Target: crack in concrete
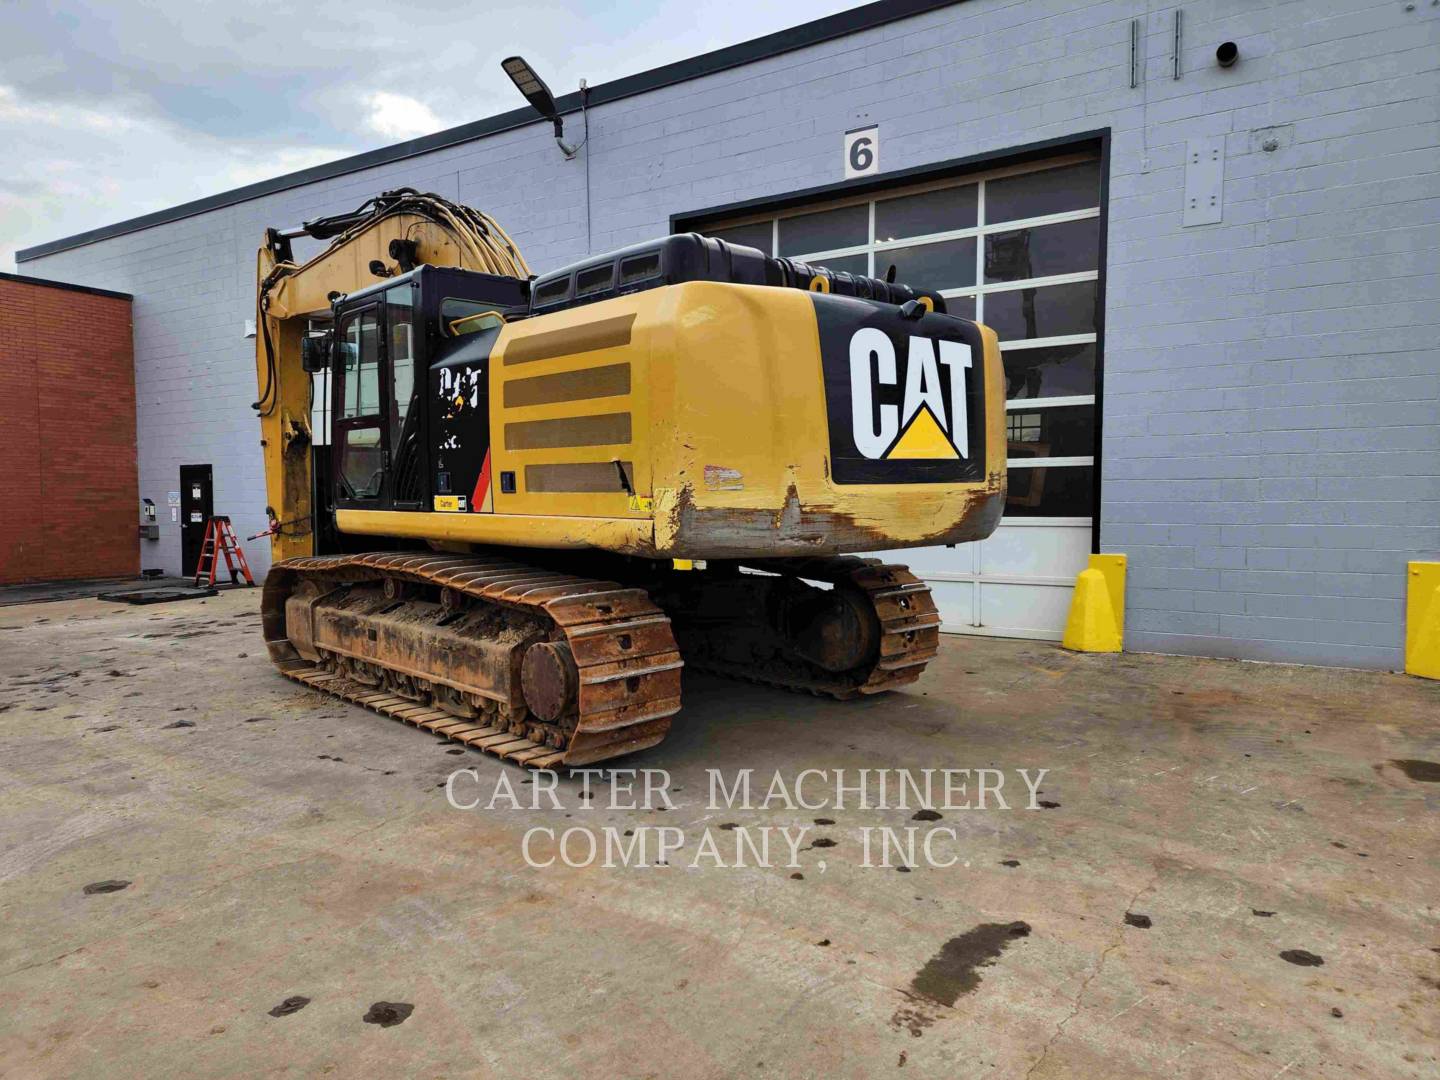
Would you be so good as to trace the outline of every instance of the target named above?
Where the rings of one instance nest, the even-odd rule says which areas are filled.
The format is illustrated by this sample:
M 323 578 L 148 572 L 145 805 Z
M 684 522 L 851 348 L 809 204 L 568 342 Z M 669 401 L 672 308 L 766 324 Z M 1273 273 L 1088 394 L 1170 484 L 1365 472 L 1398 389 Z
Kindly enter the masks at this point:
M 1082 982 L 1071 1005 L 1070 1010 L 1057 1024 L 1051 1036 L 1042 1048 L 1040 1055 L 1024 1075 L 1024 1080 L 1030 1080 L 1045 1062 L 1052 1048 L 1063 1034 L 1066 1027 L 1080 1012 L 1085 994 L 1091 984 L 1102 972 L 1110 954 L 1123 945 L 1125 936 L 1122 928 L 1115 940 L 1101 952 L 1096 967 Z M 1126 905 L 1126 910 L 1132 910 L 1139 898 L 1154 887 L 1160 878 L 1158 873 L 1135 893 Z
M 85 950 L 86 946 L 82 945 L 48 959 L 30 963 L 6 972 L 0 973 L 0 977 L 7 978 L 31 970 L 55 963 L 67 957 Z

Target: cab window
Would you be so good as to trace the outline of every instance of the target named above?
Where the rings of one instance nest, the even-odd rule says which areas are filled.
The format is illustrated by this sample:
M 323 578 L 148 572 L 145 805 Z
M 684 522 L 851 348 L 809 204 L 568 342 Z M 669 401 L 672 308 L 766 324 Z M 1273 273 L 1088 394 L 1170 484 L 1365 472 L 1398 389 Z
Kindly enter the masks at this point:
M 349 317 L 343 321 L 337 339 L 341 353 L 342 395 L 338 420 L 379 414 L 380 408 L 379 347 L 379 329 L 377 313 L 373 308 Z

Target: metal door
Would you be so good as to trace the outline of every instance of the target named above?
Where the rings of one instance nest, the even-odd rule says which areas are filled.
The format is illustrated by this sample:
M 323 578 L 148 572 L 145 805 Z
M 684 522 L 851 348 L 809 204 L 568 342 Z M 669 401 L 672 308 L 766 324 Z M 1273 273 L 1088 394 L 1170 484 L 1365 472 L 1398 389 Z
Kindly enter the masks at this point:
M 211 464 L 183 465 L 180 469 L 181 513 L 181 559 L 180 576 L 193 577 L 201 553 L 206 523 L 213 514 L 213 481 Z

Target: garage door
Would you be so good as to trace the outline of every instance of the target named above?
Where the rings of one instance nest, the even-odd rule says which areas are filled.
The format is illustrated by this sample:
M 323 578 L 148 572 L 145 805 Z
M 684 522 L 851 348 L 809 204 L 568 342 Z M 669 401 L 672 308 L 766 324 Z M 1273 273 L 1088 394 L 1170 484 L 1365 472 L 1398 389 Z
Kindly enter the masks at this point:
M 884 277 L 893 265 L 897 280 L 942 291 L 951 312 L 989 324 L 1000 337 L 1007 382 L 1007 425 L 1010 484 L 1005 516 L 994 535 L 981 543 L 894 553 L 931 583 L 948 632 L 1060 639 L 1074 581 L 1091 549 L 1097 453 L 1096 378 L 1099 345 L 1097 295 L 1100 264 L 1100 163 L 1096 157 L 1071 156 L 771 214 L 717 221 L 702 232 L 839 271 Z

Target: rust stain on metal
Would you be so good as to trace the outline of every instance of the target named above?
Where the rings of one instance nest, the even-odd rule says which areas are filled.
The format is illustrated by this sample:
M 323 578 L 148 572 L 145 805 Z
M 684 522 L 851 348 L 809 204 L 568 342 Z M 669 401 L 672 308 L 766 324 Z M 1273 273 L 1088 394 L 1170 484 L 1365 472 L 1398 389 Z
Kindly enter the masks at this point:
M 660 743 L 679 707 L 681 661 L 666 617 L 639 588 L 565 575 L 501 558 L 399 552 L 297 559 L 275 564 L 267 577 L 262 602 L 262 622 L 271 658 L 285 675 L 468 745 L 532 767 L 588 764 Z M 528 648 L 547 645 L 555 655 L 537 659 L 536 690 L 537 705 L 560 715 L 544 718 L 527 708 L 522 669 Z M 576 669 L 573 686 L 566 668 L 571 661 Z
M 793 481 L 780 508 L 710 507 L 698 505 L 691 485 L 681 485 L 659 533 L 675 537 L 671 553 L 682 557 L 729 558 L 754 557 L 756 551 L 782 557 L 887 550 L 898 545 L 893 529 L 857 520 L 853 515 L 825 505 L 803 502 Z M 982 538 L 990 534 L 1004 509 L 1004 483 L 968 493 L 949 525 L 905 541 L 904 546 L 954 544 Z

